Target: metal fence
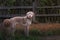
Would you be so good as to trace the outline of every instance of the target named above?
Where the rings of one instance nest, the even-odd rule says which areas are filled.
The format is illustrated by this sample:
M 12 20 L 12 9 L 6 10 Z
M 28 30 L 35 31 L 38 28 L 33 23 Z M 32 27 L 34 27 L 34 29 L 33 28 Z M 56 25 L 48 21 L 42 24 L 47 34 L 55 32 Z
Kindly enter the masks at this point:
M 36 3 L 35 4 L 34 2 L 32 6 L 15 6 L 9 7 L 5 6 L 1 7 L 0 5 L 0 18 L 8 18 L 16 16 L 23 16 L 27 13 L 26 12 L 30 11 L 34 11 L 35 12 L 35 16 L 36 20 L 40 22 L 41 23 L 60 23 L 60 6 L 48 6 L 40 7 L 35 5 Z
M 60 6 L 46 6 L 44 7 L 40 7 L 40 10 L 38 7 L 37 12 L 38 13 L 37 16 L 39 16 L 38 20 L 43 23 L 60 23 Z M 40 19 L 39 20 L 39 18 L 40 18 Z

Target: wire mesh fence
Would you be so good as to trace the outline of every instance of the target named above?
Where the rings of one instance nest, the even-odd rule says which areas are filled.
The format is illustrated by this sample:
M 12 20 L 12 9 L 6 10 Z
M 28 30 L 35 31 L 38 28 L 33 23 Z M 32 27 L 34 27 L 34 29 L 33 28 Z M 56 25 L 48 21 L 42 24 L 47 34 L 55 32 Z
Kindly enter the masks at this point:
M 60 18 L 59 20 L 60 16 L 60 10 L 58 6 L 55 8 L 55 6 L 51 7 L 50 8 L 48 7 L 44 8 L 44 7 L 41 8 L 39 7 L 40 8 L 36 7 L 35 13 L 36 11 L 35 17 L 36 15 L 36 20 L 40 22 L 41 23 L 48 23 L 46 22 L 55 23 L 60 23 Z M 23 8 L 25 7 L 21 8 L 15 8 L 14 10 L 14 7 L 11 9 L 6 8 L 8 9 L 0 9 L 0 18 L 5 18 L 3 17 L 7 18 L 10 17 L 8 18 L 16 16 L 22 16 L 27 15 L 25 14 L 29 11 L 33 11 L 33 6 L 32 8 L 28 7 L 30 8 Z
M 15 3 L 14 6 L 0 6 L 0 18 L 8 18 L 16 16 L 22 16 L 26 15 L 26 12 L 30 11 L 34 11 L 35 12 L 35 16 L 36 20 L 40 22 L 41 23 L 60 23 L 60 18 L 59 20 L 60 16 L 60 5 L 59 7 L 56 3 L 56 6 L 52 5 L 54 6 L 47 6 L 43 5 L 45 6 L 39 5 L 41 4 L 39 0 L 38 1 L 36 0 L 35 1 L 33 0 L 34 1 L 30 0 L 29 4 L 28 1 L 20 0 L 22 1 L 16 1 L 16 3 L 14 2 Z M 7 2 L 6 4 L 8 4 Z M 19 2 L 20 2 L 20 3 L 19 4 Z M 23 2 L 24 2 L 24 3 L 23 4 Z

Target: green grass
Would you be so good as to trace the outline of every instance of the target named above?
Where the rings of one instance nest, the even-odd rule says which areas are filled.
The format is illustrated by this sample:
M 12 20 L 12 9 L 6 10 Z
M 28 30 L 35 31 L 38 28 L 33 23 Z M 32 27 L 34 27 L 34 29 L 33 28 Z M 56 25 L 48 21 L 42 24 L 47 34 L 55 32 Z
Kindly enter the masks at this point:
M 50 30 L 43 32 L 45 31 L 42 31 L 34 29 L 35 30 L 30 30 L 30 32 L 29 37 L 24 36 L 24 34 L 22 30 L 16 31 L 15 34 L 14 40 L 42 40 L 42 38 L 41 37 L 54 35 L 60 35 L 60 29 L 54 30 Z M 3 38 L 2 34 L 5 34 L 1 32 L 0 33 L 0 40 L 3 40 Z M 13 37 L 12 38 L 13 40 Z
M 36 31 L 37 30 L 31 30 L 29 36 L 29 37 L 24 36 L 24 35 L 23 31 L 19 31 L 22 32 L 20 34 L 18 33 L 20 32 L 16 33 L 15 40 L 40 40 L 40 37 Z
M 40 36 L 34 34 L 35 33 L 35 31 L 33 32 L 33 31 L 31 31 L 32 33 L 30 33 L 29 37 L 24 36 L 24 34 L 22 30 L 20 30 L 15 32 L 15 37 L 12 37 L 12 39 L 11 40 L 15 39 L 14 40 L 40 40 Z M 0 40 L 6 40 L 3 38 L 2 34 L 4 35 L 4 33 L 0 32 Z M 6 36 L 6 35 L 4 37 Z M 37 34 L 37 33 L 36 34 Z M 33 34 L 34 34 L 34 35 Z
M 36 40 L 40 39 L 39 36 L 32 36 L 26 37 L 22 35 L 21 34 L 18 38 L 16 35 L 15 40 Z

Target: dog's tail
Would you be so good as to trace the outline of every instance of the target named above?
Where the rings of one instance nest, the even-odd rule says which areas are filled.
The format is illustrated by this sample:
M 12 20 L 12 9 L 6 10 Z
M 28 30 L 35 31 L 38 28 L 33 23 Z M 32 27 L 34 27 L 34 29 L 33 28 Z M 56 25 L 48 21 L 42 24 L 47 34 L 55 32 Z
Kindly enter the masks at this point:
M 3 25 L 6 27 L 9 27 L 10 25 L 10 19 L 6 19 L 3 21 Z

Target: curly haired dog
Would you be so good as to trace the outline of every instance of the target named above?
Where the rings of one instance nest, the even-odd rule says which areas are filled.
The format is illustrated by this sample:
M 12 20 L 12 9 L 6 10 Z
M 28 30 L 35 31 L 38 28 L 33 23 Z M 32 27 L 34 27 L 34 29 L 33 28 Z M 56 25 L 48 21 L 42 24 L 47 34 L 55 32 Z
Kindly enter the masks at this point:
M 9 24 L 10 28 L 9 26 L 10 30 L 10 31 L 14 37 L 14 33 L 16 29 L 15 25 L 16 27 L 16 24 L 20 24 L 24 27 L 24 31 L 26 36 L 29 36 L 29 26 L 31 25 L 33 16 L 34 16 L 34 12 L 30 11 L 26 13 L 26 16 L 20 17 L 22 16 L 17 16 L 9 19 L 5 19 L 3 23 L 4 23 L 5 26 L 8 26 Z

